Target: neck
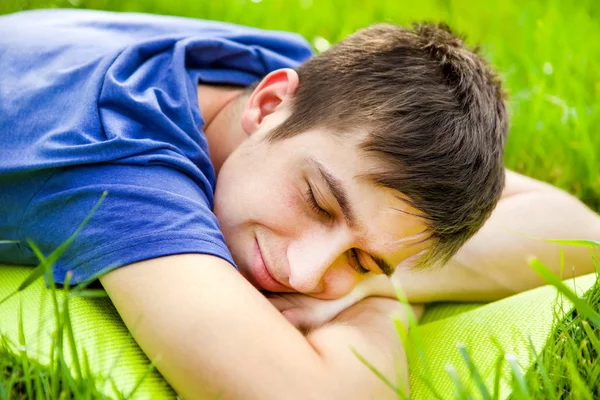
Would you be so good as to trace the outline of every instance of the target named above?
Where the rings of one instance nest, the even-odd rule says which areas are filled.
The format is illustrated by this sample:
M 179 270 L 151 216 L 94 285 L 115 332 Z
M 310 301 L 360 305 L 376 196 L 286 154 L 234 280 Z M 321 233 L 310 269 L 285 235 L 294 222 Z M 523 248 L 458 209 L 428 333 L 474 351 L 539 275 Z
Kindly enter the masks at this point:
M 198 102 L 204 121 L 203 130 L 208 142 L 210 159 L 217 176 L 222 165 L 229 156 L 247 136 L 241 125 L 240 118 L 241 99 L 240 96 L 244 90 L 238 87 L 223 86 L 198 85 Z

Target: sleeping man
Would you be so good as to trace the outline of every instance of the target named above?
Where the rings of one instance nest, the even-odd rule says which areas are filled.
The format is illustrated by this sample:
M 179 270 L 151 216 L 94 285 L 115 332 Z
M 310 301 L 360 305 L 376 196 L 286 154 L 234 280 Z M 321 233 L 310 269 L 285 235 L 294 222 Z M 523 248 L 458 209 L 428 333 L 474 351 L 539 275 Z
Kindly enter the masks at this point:
M 26 241 L 30 237 L 47 255 L 71 235 L 105 191 L 108 195 L 52 270 L 55 281 L 63 283 L 68 273 L 73 284 L 97 275 L 139 345 L 183 398 L 262 399 L 393 399 L 396 395 L 363 365 L 351 351 L 351 346 L 389 377 L 399 368 L 406 385 L 406 364 L 390 315 L 405 310 L 394 298 L 394 284 L 399 284 L 413 304 L 439 300 L 493 300 L 542 284 L 526 263 L 533 254 L 558 272 L 559 246 L 535 238 L 600 238 L 600 218 L 576 199 L 554 187 L 503 169 L 503 151 L 509 125 L 505 100 L 498 77 L 480 55 L 470 50 L 444 26 L 421 24 L 410 28 L 379 24 L 360 31 L 313 58 L 308 44 L 300 36 L 207 21 L 146 15 L 57 10 L 21 13 L 0 17 L 0 239 L 18 240 L 17 244 L 0 246 L 0 263 L 37 265 L 38 260 Z M 566 248 L 565 255 L 570 277 L 594 270 L 586 249 Z

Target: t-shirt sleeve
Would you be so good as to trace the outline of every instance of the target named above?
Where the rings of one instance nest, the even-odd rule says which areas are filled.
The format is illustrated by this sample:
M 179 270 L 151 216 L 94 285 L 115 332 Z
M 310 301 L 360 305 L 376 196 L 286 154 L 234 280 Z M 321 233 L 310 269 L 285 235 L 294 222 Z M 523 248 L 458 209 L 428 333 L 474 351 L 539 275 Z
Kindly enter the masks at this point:
M 143 165 L 93 164 L 58 169 L 34 197 L 26 209 L 18 238 L 25 244 L 28 237 L 39 247 L 46 256 L 69 238 L 98 201 L 105 190 L 109 193 L 87 223 L 54 265 L 53 274 L 56 282 L 63 283 L 68 270 L 72 273 L 71 283 L 76 283 L 103 272 L 132 263 L 162 256 L 185 253 L 201 253 L 217 256 L 235 265 L 225 243 L 216 218 L 211 209 L 211 201 L 199 185 L 185 173 L 176 169 L 159 165 Z M 35 257 L 32 251 L 27 247 L 31 257 Z
M 26 241 L 30 238 L 47 256 L 71 236 L 106 190 L 108 196 L 54 266 L 55 279 L 62 283 L 68 271 L 73 273 L 72 282 L 78 282 L 104 270 L 155 257 L 194 252 L 215 255 L 233 263 L 212 210 L 216 175 L 209 156 L 208 144 L 201 127 L 205 125 L 198 101 L 198 82 L 248 85 L 278 68 L 293 68 L 312 54 L 309 44 L 297 35 L 199 20 L 137 14 L 107 13 L 88 11 L 51 11 L 25 13 L 2 18 L 0 34 L 17 40 L 1 40 L 0 73 L 0 115 L 12 123 L 0 128 L 3 144 L 0 148 L 0 178 L 12 183 L 11 197 L 0 195 L 0 205 L 11 205 L 4 231 L 19 240 L 4 257 L 12 262 L 34 264 L 38 261 Z

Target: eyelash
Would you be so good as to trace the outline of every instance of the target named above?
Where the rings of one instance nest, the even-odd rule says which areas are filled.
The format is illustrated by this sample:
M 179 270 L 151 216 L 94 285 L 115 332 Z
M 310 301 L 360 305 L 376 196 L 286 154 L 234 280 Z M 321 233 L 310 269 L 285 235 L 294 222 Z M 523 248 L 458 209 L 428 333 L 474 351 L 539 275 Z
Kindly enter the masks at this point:
M 318 215 L 331 221 L 332 216 L 318 204 L 314 195 L 312 188 L 309 183 L 308 188 L 306 195 L 307 201 L 312 210 Z M 360 274 L 367 274 L 371 271 L 363 267 L 361 264 L 355 249 L 350 249 L 348 257 L 351 267 L 356 270 Z
M 308 189 L 306 195 L 307 201 L 309 205 L 314 212 L 321 217 L 331 220 L 332 218 L 331 214 L 322 208 L 318 203 L 315 198 L 314 193 L 311 186 L 309 185 L 308 184 Z
M 361 274 L 367 274 L 371 271 L 362 267 L 358 258 L 358 253 L 357 255 L 356 249 L 352 249 L 349 251 L 349 255 L 348 257 L 351 265 L 355 270 Z

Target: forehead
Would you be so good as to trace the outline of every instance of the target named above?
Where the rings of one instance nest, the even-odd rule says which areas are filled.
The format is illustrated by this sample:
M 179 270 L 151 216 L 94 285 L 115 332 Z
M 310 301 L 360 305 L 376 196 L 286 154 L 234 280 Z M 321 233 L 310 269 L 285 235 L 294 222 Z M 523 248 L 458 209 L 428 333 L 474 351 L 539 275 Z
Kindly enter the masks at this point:
M 358 223 L 353 228 L 363 247 L 383 256 L 393 266 L 427 247 L 427 242 L 416 244 L 424 239 L 427 226 L 420 211 L 410 206 L 401 192 L 378 186 L 364 177 L 382 169 L 382 165 L 378 160 L 359 149 L 360 135 L 340 135 L 321 130 L 314 130 L 297 136 L 297 140 L 291 143 L 293 151 L 297 152 L 296 161 L 324 183 L 328 179 L 321 179 L 324 170 L 340 183 L 347 195 L 347 200 L 356 217 Z

